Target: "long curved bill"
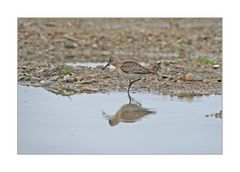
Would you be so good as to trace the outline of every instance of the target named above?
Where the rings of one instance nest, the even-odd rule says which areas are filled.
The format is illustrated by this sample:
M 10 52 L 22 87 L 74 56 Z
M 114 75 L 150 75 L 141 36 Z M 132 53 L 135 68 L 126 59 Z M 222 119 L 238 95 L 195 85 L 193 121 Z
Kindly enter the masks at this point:
M 111 64 L 107 63 L 107 65 L 106 65 L 101 69 L 103 70 L 108 66 Z

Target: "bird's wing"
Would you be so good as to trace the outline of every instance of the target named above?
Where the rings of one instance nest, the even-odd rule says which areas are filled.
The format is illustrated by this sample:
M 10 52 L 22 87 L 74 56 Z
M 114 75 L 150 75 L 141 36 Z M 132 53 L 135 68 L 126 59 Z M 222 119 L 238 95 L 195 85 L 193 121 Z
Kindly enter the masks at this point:
M 133 61 L 128 61 L 124 62 L 121 66 L 121 70 L 126 73 L 139 74 L 147 74 L 151 73 L 148 69 Z

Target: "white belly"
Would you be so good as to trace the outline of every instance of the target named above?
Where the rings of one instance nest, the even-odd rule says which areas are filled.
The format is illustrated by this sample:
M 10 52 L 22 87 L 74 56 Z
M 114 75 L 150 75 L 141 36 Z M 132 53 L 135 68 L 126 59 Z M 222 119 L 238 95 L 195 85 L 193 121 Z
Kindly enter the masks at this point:
M 135 80 L 140 78 L 143 76 L 141 74 L 137 74 L 125 73 L 120 70 L 117 70 L 117 71 L 121 76 L 122 77 L 125 79 L 131 80 Z

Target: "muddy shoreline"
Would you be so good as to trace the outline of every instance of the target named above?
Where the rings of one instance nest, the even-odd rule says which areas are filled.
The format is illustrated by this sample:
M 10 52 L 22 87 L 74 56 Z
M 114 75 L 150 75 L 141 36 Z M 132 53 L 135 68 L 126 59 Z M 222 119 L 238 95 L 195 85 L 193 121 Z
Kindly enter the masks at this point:
M 92 62 L 105 62 L 109 56 L 117 57 L 122 60 L 128 59 L 146 63 L 148 68 L 160 62 L 161 64 L 160 69 L 156 75 L 152 75 L 144 76 L 141 81 L 134 84 L 131 89 L 131 92 L 150 92 L 182 97 L 188 97 L 215 94 L 222 94 L 222 23 L 221 19 L 213 19 L 18 19 L 18 83 L 22 85 L 42 87 L 54 93 L 67 96 L 82 93 L 91 93 L 117 91 L 126 91 L 128 83 L 126 80 L 122 80 L 115 70 L 109 69 L 102 71 L 102 66 L 90 67 L 79 66 L 75 67 L 66 66 L 65 63 Z

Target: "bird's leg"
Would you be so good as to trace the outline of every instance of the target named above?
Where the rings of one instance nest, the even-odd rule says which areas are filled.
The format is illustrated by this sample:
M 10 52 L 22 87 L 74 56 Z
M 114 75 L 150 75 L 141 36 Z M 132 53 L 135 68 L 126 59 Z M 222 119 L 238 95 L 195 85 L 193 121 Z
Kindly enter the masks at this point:
M 142 79 L 140 78 L 137 79 L 131 82 L 133 83 L 131 85 L 136 82 Z
M 139 78 L 133 81 L 129 80 L 129 84 L 127 92 L 128 92 L 128 96 L 129 95 L 129 91 L 131 87 L 132 84 L 140 80 L 142 78 Z
M 129 93 L 130 88 L 132 84 L 131 80 L 129 80 L 129 84 L 128 89 L 127 91 L 129 96 L 130 96 Z
M 132 84 L 131 80 L 129 80 L 129 84 L 127 92 L 128 93 L 129 101 L 129 105 L 131 102 L 131 97 L 129 91 Z
M 132 102 L 132 97 L 131 97 L 129 92 L 128 92 L 129 104 L 133 103 Z

